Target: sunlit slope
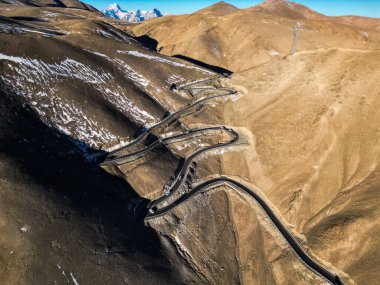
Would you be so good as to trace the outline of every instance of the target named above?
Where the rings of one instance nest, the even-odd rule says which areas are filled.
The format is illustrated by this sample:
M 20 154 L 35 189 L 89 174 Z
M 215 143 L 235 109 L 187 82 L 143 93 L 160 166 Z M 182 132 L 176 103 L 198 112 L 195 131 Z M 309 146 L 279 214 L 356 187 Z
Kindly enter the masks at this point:
M 370 275 L 374 283 L 377 277 L 374 270 L 378 256 L 376 240 L 379 230 L 379 224 L 375 218 L 379 213 L 376 190 L 379 182 L 378 169 L 380 154 L 378 115 L 380 87 L 378 83 L 379 73 L 375 63 L 380 61 L 380 52 L 362 50 L 328 49 L 312 52 L 298 52 L 284 60 L 280 60 L 234 75 L 232 82 L 247 92 L 241 99 L 225 107 L 226 123 L 243 127 L 250 131 L 252 146 L 243 154 L 224 154 L 224 170 L 249 179 L 267 194 L 269 198 L 280 210 L 287 220 L 308 237 L 309 244 L 321 257 L 350 274 L 359 284 L 366 283 Z
M 220 1 L 210 6 L 195 12 L 195 14 L 200 14 L 214 16 L 222 16 L 235 12 L 239 10 L 238 8 L 223 1 Z
M 311 20 L 316 19 L 320 19 L 329 18 L 301 4 L 294 2 L 283 0 L 268 0 L 262 2 L 248 10 L 254 10 L 261 13 L 270 14 L 282 17 L 293 19 L 307 19 Z
M 361 49 L 365 48 L 374 49 L 378 48 L 380 41 L 380 35 L 379 30 L 373 28 L 370 20 L 367 25 L 357 26 L 352 26 L 341 24 L 330 17 L 317 18 L 310 18 L 284 17 L 284 15 L 272 15 L 260 12 L 256 7 L 237 11 L 220 17 L 210 16 L 206 14 L 196 14 L 165 17 L 144 22 L 129 28 L 137 35 L 147 35 L 157 40 L 161 53 L 169 55 L 184 55 L 210 64 L 220 66 L 235 71 L 241 71 L 289 54 L 293 48 L 299 51 L 333 47 Z M 295 41 L 295 29 L 299 30 Z
M 292 19 L 307 20 L 312 20 L 331 21 L 336 22 L 342 24 L 364 28 L 367 28 L 376 30 L 380 30 L 380 19 L 376 18 L 363 17 L 359 16 L 344 16 L 332 17 L 326 16 L 315 11 L 301 4 L 295 2 L 283 0 L 267 0 L 249 9 L 257 12 L 279 16 Z

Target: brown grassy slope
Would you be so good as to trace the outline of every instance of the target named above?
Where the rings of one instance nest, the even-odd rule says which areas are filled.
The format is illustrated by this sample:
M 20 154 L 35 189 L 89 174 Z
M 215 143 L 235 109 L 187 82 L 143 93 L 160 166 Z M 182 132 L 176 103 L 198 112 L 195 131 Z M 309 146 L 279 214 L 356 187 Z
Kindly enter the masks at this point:
M 379 231 L 379 223 L 374 219 L 379 213 L 376 190 L 379 184 L 378 169 L 380 158 L 378 114 L 380 89 L 378 83 L 379 73 L 376 63 L 380 61 L 380 53 L 376 51 L 358 50 L 330 49 L 325 51 L 311 52 L 300 52 L 284 60 L 280 60 L 234 75 L 233 83 L 244 87 L 247 93 L 239 100 L 225 107 L 226 124 L 245 127 L 251 132 L 253 145 L 245 154 L 224 154 L 224 168 L 226 172 L 248 178 L 267 194 L 269 198 L 298 230 L 306 234 L 310 246 L 323 258 L 350 274 L 359 285 L 379 279 L 376 261 L 380 255 L 375 241 Z
M 293 19 L 307 19 L 311 20 L 314 19 L 323 19 L 327 17 L 317 12 L 312 10 L 305 6 L 297 3 L 283 0 L 267 0 L 251 8 L 249 8 L 261 13 L 276 15 L 282 17 Z
M 157 40 L 163 54 L 172 55 L 181 54 L 214 65 L 220 66 L 236 72 L 247 69 L 289 54 L 294 40 L 293 28 L 298 25 L 302 27 L 299 36 L 297 50 L 308 50 L 333 47 L 361 49 L 366 48 L 377 49 L 380 42 L 380 31 L 362 27 L 357 27 L 340 24 L 332 19 L 328 20 L 313 20 L 287 18 L 258 12 L 253 9 L 243 9 L 221 17 L 215 17 L 199 14 L 173 16 L 154 19 L 129 27 L 136 35 L 148 35 Z
M 333 21 L 342 24 L 377 30 L 380 30 L 380 19 L 374 18 L 355 16 L 344 16 L 332 17 L 326 16 L 310 9 L 304 5 L 293 2 L 281 0 L 269 0 L 261 3 L 249 9 L 257 12 L 279 16 L 292 19 L 320 20 Z

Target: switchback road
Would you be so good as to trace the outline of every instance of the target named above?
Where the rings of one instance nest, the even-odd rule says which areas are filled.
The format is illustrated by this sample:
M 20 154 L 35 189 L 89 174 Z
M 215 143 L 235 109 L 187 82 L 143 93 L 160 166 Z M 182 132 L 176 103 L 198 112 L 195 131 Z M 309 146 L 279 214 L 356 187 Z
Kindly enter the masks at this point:
M 231 137 L 228 141 L 203 148 L 195 152 L 186 158 L 180 170 L 171 185 L 163 195 L 149 204 L 149 210 L 145 220 L 154 219 L 168 213 L 173 209 L 196 195 L 210 190 L 216 186 L 225 185 L 229 185 L 233 189 L 244 193 L 256 201 L 264 211 L 273 224 L 285 239 L 299 260 L 310 270 L 331 284 L 336 285 L 344 285 L 343 281 L 337 276 L 313 260 L 304 250 L 292 234 L 283 224 L 263 198 L 252 189 L 241 183 L 230 178 L 223 176 L 209 180 L 198 185 L 188 192 L 179 197 L 178 199 L 161 207 L 160 204 L 169 200 L 172 195 L 177 192 L 186 180 L 188 175 L 191 162 L 198 156 L 208 151 L 232 145 L 238 141 L 240 135 L 232 129 L 223 126 L 192 130 L 187 133 L 161 139 L 142 149 L 117 158 L 107 160 L 102 164 L 118 164 L 125 163 L 129 158 L 142 155 L 146 152 L 162 144 L 181 139 L 191 137 L 200 132 L 219 130 L 227 131 Z M 133 145 L 144 140 L 152 130 L 184 114 L 191 108 L 202 102 L 214 98 L 236 94 L 236 91 L 228 88 L 220 88 L 215 91 L 225 91 L 227 94 L 219 95 L 215 95 L 202 98 L 177 112 L 172 114 L 164 120 L 149 128 L 133 142 L 126 146 L 112 152 L 113 155 L 128 148 Z M 197 83 L 210 81 L 216 78 L 212 78 L 178 87 L 182 89 L 188 89 Z M 213 88 L 204 87 L 205 92 Z M 203 87 L 197 87 L 198 90 Z

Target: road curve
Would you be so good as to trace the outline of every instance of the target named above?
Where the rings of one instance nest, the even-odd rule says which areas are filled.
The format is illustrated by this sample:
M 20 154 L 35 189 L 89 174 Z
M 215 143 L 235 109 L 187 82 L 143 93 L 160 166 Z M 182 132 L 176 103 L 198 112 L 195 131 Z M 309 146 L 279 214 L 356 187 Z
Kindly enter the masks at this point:
M 195 134 L 204 132 L 213 131 L 227 131 L 235 137 L 237 136 L 237 133 L 231 129 L 227 129 L 226 127 L 222 126 L 215 127 L 211 127 L 194 129 L 190 130 L 186 133 L 171 136 L 160 139 L 155 141 L 151 144 L 139 150 L 116 158 L 110 159 L 100 164 L 103 166 L 118 163 L 116 164 L 121 164 L 129 160 L 130 158 L 142 155 L 151 150 L 163 144 L 167 144 L 179 140 L 194 136 Z M 217 145 L 224 146 L 233 143 L 232 140 L 226 143 L 220 143 Z M 202 148 L 202 152 L 207 151 L 207 148 L 203 149 Z M 215 148 L 215 145 L 211 147 L 211 148 Z
M 173 120 L 178 118 L 200 104 L 213 99 L 232 95 L 237 94 L 237 91 L 227 88 L 223 88 L 219 90 L 227 92 L 224 94 L 219 94 L 211 96 L 207 96 L 199 98 L 183 108 L 176 112 L 172 113 L 168 116 L 159 122 L 149 127 L 135 139 L 135 140 L 128 144 L 113 151 L 109 152 L 107 156 L 106 161 L 111 160 L 114 155 L 121 151 L 128 149 L 144 140 L 153 130 Z M 177 90 L 186 90 L 189 86 L 214 80 L 217 78 L 208 78 L 208 79 L 192 82 L 187 85 L 177 87 Z M 216 89 L 212 88 L 205 88 L 202 90 L 207 90 L 212 91 Z
M 168 190 L 166 194 L 153 201 L 149 205 L 149 210 L 145 219 L 148 220 L 156 218 L 169 212 L 173 209 L 199 193 L 209 191 L 214 186 L 227 184 L 237 191 L 242 191 L 256 201 L 261 207 L 275 226 L 283 236 L 296 255 L 303 264 L 313 272 L 331 284 L 336 285 L 344 285 L 340 278 L 313 260 L 303 249 L 292 234 L 287 229 L 265 201 L 253 190 L 237 181 L 224 176 L 212 179 L 202 183 L 183 195 L 173 202 L 165 206 L 159 208 L 159 205 L 164 202 L 175 193 L 176 193 L 185 181 L 189 173 L 189 168 L 191 163 L 196 157 L 205 152 L 215 149 L 232 145 L 239 139 L 239 135 L 233 129 L 222 126 L 191 130 L 187 133 L 173 136 L 158 140 L 150 145 L 140 150 L 118 158 L 106 160 L 102 165 L 122 163 L 131 157 L 141 155 L 155 147 L 173 140 L 190 137 L 199 132 L 213 130 L 223 130 L 231 133 L 231 139 L 226 142 L 203 148 L 195 152 L 186 158 L 180 170 Z M 238 93 L 234 90 L 223 87 L 222 91 L 227 91 L 227 94 L 209 96 L 196 101 L 190 105 L 171 115 L 155 125 L 147 129 L 134 141 L 130 144 L 112 152 L 109 154 L 114 154 L 130 147 L 143 140 L 154 129 L 185 113 L 189 109 L 204 101 L 214 98 Z M 188 89 L 191 85 L 216 79 L 214 78 L 192 83 L 179 87 L 181 89 Z M 204 90 L 214 89 L 205 87 Z

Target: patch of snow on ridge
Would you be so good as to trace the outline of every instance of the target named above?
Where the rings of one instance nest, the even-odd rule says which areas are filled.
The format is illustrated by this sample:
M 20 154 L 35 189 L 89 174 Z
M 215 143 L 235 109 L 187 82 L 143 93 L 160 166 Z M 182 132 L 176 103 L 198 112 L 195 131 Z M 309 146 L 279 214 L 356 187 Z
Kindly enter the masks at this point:
M 105 92 L 107 94 L 113 95 L 107 97 L 109 101 L 113 103 L 117 108 L 119 110 L 124 113 L 126 112 L 132 114 L 134 119 L 140 124 L 146 124 L 147 119 L 152 122 L 156 119 L 152 116 L 152 115 L 136 106 L 131 102 L 125 94 L 117 92 L 118 91 L 114 92 L 107 88 L 106 87 Z
M 41 83 L 45 83 L 42 81 L 48 81 L 52 78 L 63 77 L 82 80 L 92 84 L 99 84 L 104 83 L 113 77 L 108 73 L 99 73 L 95 71 L 91 68 L 83 64 L 72 59 L 67 58 L 59 63 L 49 64 L 37 59 L 24 58 L 22 57 L 8 56 L 0 53 L 0 60 L 5 60 L 13 62 L 19 64 L 21 68 L 14 68 L 13 66 L 9 65 L 8 66 L 15 71 L 22 77 L 30 82 L 34 80 L 40 81 Z M 30 73 L 30 77 L 28 77 L 29 74 L 23 73 L 27 70 L 22 70 L 22 68 L 28 68 Z
M 110 147 L 104 148 L 105 151 L 110 152 L 114 151 L 115 150 L 125 146 L 131 143 L 131 141 L 127 140 L 119 140 L 119 143 L 114 145 Z
M 148 80 L 142 75 L 133 70 L 132 67 L 121 60 L 119 59 L 115 59 L 114 62 L 123 67 L 125 76 L 133 81 L 138 85 L 142 86 L 143 87 L 147 87 L 150 83 L 150 81 Z
M 56 85 L 61 85 L 70 80 L 77 80 L 84 84 L 88 84 L 102 95 L 104 99 L 114 105 L 117 110 L 129 117 L 137 123 L 141 125 L 147 125 L 155 122 L 156 118 L 144 110 L 135 105 L 127 96 L 123 87 L 115 84 L 111 84 L 113 81 L 111 74 L 105 72 L 100 68 L 94 68 L 72 59 L 67 58 L 59 62 L 51 63 L 47 63 L 42 60 L 16 56 L 11 56 L 0 53 L 0 62 L 5 61 L 3 65 L 3 71 L 0 76 L 8 90 L 25 98 L 32 109 L 38 113 L 44 123 L 59 130 L 63 133 L 80 141 L 74 141 L 83 151 L 84 147 L 83 142 L 92 147 L 97 147 L 115 140 L 117 137 L 105 128 L 99 125 L 96 118 L 91 115 L 75 101 L 71 101 L 61 98 Z M 136 73 L 128 66 L 124 66 L 127 70 L 125 75 L 137 84 L 145 86 L 150 83 Z
M 58 15 L 59 14 L 49 11 L 42 11 L 40 12 L 41 14 L 41 19 L 47 21 L 48 21 L 57 17 Z
M 184 77 L 180 75 L 175 74 L 171 74 L 173 75 L 170 75 L 166 81 L 166 82 L 170 84 L 184 82 L 186 81 Z
M 369 33 L 364 31 L 359 31 L 360 34 L 366 38 L 370 37 L 369 36 Z
M 117 37 L 110 33 L 106 31 L 99 29 L 98 30 L 97 28 L 96 33 L 104 37 L 109 38 L 114 40 L 119 41 L 119 39 Z
M 84 50 L 86 51 L 93 54 L 104 58 L 108 60 L 111 60 L 108 56 L 104 54 L 99 52 L 93 51 L 86 49 Z
M 275 57 L 280 55 L 278 51 L 277 53 L 277 51 L 273 49 L 268 52 L 271 56 Z
M 144 58 L 172 65 L 173 66 L 186 68 L 191 69 L 195 69 L 200 71 L 204 73 L 208 73 L 211 74 L 213 73 L 209 71 L 193 65 L 189 65 L 162 57 L 143 53 L 138 51 L 125 51 L 117 50 L 118 53 L 132 55 L 132 56 Z
M 129 43 L 135 42 L 133 43 L 138 43 L 136 40 L 115 30 L 112 31 L 112 34 L 111 32 L 99 29 L 97 29 L 96 32 L 97 34 L 102 36 L 108 38 L 118 41 L 121 41 Z
M 78 281 L 75 279 L 72 272 L 70 272 L 70 275 L 72 279 L 75 284 L 75 285 L 79 285 Z

